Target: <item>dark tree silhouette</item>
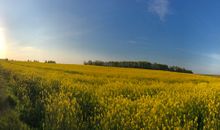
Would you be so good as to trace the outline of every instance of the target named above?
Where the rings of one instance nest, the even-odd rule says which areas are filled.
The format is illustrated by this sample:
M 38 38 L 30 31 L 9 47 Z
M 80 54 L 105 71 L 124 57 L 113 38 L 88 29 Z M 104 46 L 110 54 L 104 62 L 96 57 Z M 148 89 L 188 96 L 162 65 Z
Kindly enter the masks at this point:
M 157 70 L 162 70 L 175 72 L 188 73 L 194 73 L 190 70 L 187 70 L 187 69 L 176 66 L 169 66 L 165 64 L 153 63 L 145 61 L 108 61 L 106 62 L 97 60 L 95 61 L 89 60 L 87 63 L 85 60 L 84 65 L 88 65 L 105 66 L 117 67 L 134 68 L 150 69 Z

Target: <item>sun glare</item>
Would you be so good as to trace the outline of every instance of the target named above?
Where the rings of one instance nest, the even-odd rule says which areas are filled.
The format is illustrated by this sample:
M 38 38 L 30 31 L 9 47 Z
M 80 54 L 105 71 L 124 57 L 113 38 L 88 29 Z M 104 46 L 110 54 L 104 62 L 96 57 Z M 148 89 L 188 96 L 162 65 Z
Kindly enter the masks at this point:
M 0 58 L 5 58 L 6 56 L 6 41 L 4 31 L 4 29 L 0 28 Z

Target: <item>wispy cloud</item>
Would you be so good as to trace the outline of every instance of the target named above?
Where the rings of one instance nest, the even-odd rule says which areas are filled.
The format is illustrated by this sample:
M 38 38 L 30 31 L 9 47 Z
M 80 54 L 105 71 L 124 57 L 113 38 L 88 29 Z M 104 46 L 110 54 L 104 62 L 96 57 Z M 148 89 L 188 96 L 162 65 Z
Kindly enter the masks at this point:
M 168 0 L 149 0 L 148 3 L 148 11 L 154 14 L 158 15 L 161 21 L 165 21 L 166 16 L 170 13 L 169 4 L 170 6 L 170 1 Z
M 206 55 L 208 56 L 208 57 L 216 60 L 220 60 L 220 54 L 213 53 L 213 54 Z

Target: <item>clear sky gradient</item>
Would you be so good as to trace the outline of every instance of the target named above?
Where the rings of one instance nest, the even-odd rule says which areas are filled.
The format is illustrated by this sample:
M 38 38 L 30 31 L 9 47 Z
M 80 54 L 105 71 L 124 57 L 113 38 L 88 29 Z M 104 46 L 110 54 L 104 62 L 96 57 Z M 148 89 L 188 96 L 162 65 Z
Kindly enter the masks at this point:
M 5 57 L 21 60 L 34 59 L 43 61 L 48 59 L 55 60 L 61 63 L 82 63 L 87 60 L 143 60 L 181 66 L 192 70 L 197 73 L 205 73 L 220 74 L 220 0 L 125 0 L 0 0 L 0 27 L 2 38 L 4 34 L 6 43 L 5 48 L 6 52 Z

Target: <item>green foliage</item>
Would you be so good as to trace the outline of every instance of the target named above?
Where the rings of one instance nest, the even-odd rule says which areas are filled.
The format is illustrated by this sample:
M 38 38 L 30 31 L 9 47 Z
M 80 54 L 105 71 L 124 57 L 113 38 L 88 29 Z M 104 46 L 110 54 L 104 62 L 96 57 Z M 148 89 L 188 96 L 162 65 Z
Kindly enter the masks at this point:
M 41 84 L 41 79 L 36 77 L 32 77 L 24 78 L 20 76 L 13 76 L 13 79 L 11 79 L 11 84 L 10 84 L 14 91 L 15 96 L 19 99 L 19 103 L 18 105 L 20 116 L 21 121 L 25 122 L 25 123 L 34 128 L 42 128 L 42 123 L 44 119 L 45 112 L 44 103 L 44 97 L 43 92 L 44 90 Z
M 19 118 L 18 114 L 14 111 L 10 110 L 11 111 L 5 111 L 3 115 L 1 113 L 0 120 L 0 130 L 16 130 L 14 129 L 20 130 L 25 129 L 29 129 L 28 126 L 23 123 L 19 120 Z

